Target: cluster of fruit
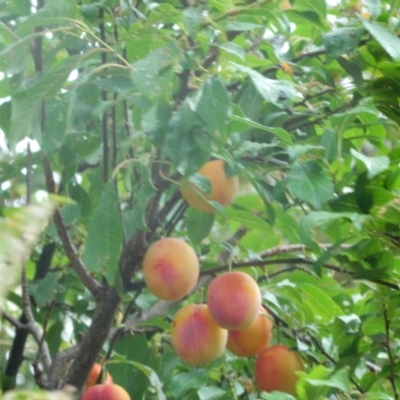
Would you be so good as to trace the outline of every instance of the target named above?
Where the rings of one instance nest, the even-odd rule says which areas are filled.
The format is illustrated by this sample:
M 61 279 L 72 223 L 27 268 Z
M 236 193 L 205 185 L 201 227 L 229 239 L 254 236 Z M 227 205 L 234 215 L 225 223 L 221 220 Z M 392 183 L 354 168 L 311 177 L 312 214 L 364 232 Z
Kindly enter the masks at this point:
M 171 333 L 172 344 L 178 356 L 186 363 L 193 366 L 200 366 L 213 361 L 220 357 L 226 348 L 235 355 L 241 357 L 257 356 L 254 374 L 258 390 L 271 392 L 275 390 L 295 395 L 295 388 L 298 377 L 296 372 L 304 370 L 304 365 L 299 355 L 283 345 L 271 345 L 273 323 L 267 311 L 262 305 L 261 291 L 256 281 L 249 275 L 240 271 L 230 271 L 215 277 L 208 287 L 206 304 L 186 304 L 176 314 L 172 322 Z M 145 253 L 142 264 L 142 270 L 145 282 L 149 290 L 159 299 L 169 301 L 179 301 L 192 292 L 198 281 L 200 268 L 198 258 L 193 248 L 180 238 L 163 238 L 151 244 Z M 207 163 L 199 170 L 199 174 L 210 180 L 210 191 L 206 192 L 202 191 L 192 183 L 184 182 L 180 188 L 184 199 L 193 207 L 204 212 L 214 212 L 213 202 L 217 202 L 224 206 L 230 204 L 235 197 L 238 189 L 238 181 L 236 176 L 228 177 L 225 172 L 225 163 L 220 160 L 214 160 Z M 82 400 L 111 399 L 130 400 L 129 396 L 123 388 L 113 383 L 111 376 L 107 374 L 104 380 L 100 378 L 102 367 L 95 363 L 89 376 Z
M 200 366 L 217 359 L 226 348 L 234 354 L 243 357 L 257 356 L 255 367 L 255 381 L 259 390 L 270 391 L 277 390 L 294 394 L 297 378 L 296 371 L 302 371 L 304 367 L 300 356 L 283 345 L 270 346 L 273 324 L 266 309 L 262 307 L 262 297 L 257 282 L 249 275 L 240 271 L 230 271 L 213 278 L 208 288 L 206 304 L 189 304 L 182 307 L 176 314 L 172 322 L 171 335 L 172 344 L 178 356 L 189 365 Z M 199 263 L 196 253 L 185 241 L 175 238 L 163 238 L 150 245 L 145 254 L 142 265 L 144 279 L 149 290 L 160 299 L 168 301 L 178 301 L 190 294 L 195 287 L 199 276 Z M 199 173 L 209 179 L 211 186 L 209 193 L 203 193 L 192 184 L 183 185 L 181 189 L 183 197 L 194 207 L 204 212 L 213 212 L 210 201 L 217 201 L 225 206 L 232 202 L 236 194 L 238 185 L 237 177 L 226 177 L 223 160 L 215 160 L 207 163 L 200 169 Z

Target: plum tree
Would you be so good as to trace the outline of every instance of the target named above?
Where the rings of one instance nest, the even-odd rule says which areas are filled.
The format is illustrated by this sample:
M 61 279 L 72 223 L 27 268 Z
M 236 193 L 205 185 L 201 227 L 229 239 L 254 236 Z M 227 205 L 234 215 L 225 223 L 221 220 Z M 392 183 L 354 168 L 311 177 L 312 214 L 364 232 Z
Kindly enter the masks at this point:
M 151 244 L 148 248 L 143 259 L 142 268 L 145 282 L 150 291 L 156 296 L 161 299 L 169 301 L 176 301 L 182 298 L 191 292 L 197 282 L 199 274 L 199 262 L 196 254 L 192 248 L 186 242 L 181 239 L 173 238 L 163 238 Z
M 204 212 L 214 212 L 214 208 L 203 199 L 202 197 L 209 201 L 215 201 L 224 206 L 231 204 L 237 194 L 239 183 L 237 176 L 227 177 L 225 170 L 225 161 L 217 159 L 207 162 L 201 167 L 198 173 L 208 179 L 209 179 L 211 188 L 209 194 L 202 191 L 196 186 L 188 181 L 184 181 L 184 185 L 180 185 L 180 190 L 184 199 L 193 207 Z M 200 196 L 197 192 L 200 192 Z
M 223 273 L 212 280 L 208 288 L 207 301 L 211 314 L 216 323 L 222 327 L 229 330 L 242 330 L 247 328 L 255 322 L 261 305 L 261 293 L 256 281 L 249 275 L 240 271 L 233 271 L 231 272 Z
M 207 304 L 189 304 L 184 306 L 178 311 L 173 320 L 171 330 L 171 337 L 173 346 L 178 356 L 185 362 L 190 365 L 196 366 L 203 365 L 216 359 L 222 354 L 226 346 L 228 334 L 226 330 L 217 325 L 210 315 Z
M 304 365 L 302 360 L 298 353 L 290 350 L 286 345 L 274 345 L 263 349 L 257 358 L 254 370 L 256 385 L 260 391 L 272 392 L 273 391 L 281 391 L 292 395 L 296 395 L 296 385 L 298 378 L 297 371 L 304 371 Z
M 90 388 L 83 393 L 82 400 L 131 400 L 131 398 L 124 388 L 116 384 L 98 384 L 100 385 L 95 385 Z
M 86 390 L 95 385 L 96 384 L 104 383 L 105 384 L 109 384 L 113 383 L 112 377 L 111 376 L 108 372 L 106 373 L 104 378 L 104 382 L 100 382 L 102 378 L 101 375 L 103 371 L 103 367 L 100 363 L 95 363 L 92 368 L 86 381 L 85 388 Z
M 254 323 L 244 330 L 232 330 L 228 331 L 228 336 L 227 349 L 237 356 L 244 357 L 253 356 L 259 353 L 270 344 L 272 337 L 273 322 L 268 316 L 267 310 L 263 307 L 260 307 L 260 312 Z

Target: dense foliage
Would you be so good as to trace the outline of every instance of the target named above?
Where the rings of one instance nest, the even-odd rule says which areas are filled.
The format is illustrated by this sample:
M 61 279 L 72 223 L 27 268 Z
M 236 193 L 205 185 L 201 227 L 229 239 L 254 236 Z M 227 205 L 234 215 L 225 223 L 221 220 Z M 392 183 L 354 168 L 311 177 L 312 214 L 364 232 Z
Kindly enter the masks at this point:
M 226 351 L 221 358 L 203 367 L 190 367 L 178 359 L 171 346 L 170 322 L 182 304 L 204 302 L 211 275 L 234 268 L 248 272 L 259 282 L 265 306 L 274 320 L 273 341 L 298 349 L 307 367 L 298 386 L 298 399 L 400 399 L 400 266 L 399 249 L 400 199 L 400 106 L 400 14 L 397 0 L 241 0 L 96 0 L 0 0 L 0 128 L 4 135 L 0 145 L 0 258 L 2 323 L 0 333 L 1 390 L 41 388 L 58 389 L 67 384 L 81 388 L 94 361 L 105 362 L 115 382 L 125 388 L 134 399 L 292 399 L 291 395 L 258 393 L 254 386 L 254 358 L 239 358 Z M 176 303 L 160 301 L 146 289 L 140 267 L 145 249 L 157 239 L 169 236 L 183 238 L 194 248 L 201 261 L 199 285 L 190 296 Z M 179 191 L 181 177 L 189 178 L 206 191 L 210 183 L 194 173 L 211 158 L 225 159 L 227 175 L 239 175 L 240 191 L 232 205 L 207 214 L 187 206 Z

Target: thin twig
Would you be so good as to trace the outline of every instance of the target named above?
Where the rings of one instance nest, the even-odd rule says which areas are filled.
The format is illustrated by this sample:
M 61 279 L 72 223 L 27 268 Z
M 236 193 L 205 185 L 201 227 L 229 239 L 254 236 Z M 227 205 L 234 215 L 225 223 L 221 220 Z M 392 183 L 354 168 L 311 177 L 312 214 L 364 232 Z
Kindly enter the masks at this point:
M 388 379 L 392 387 L 393 394 L 395 400 L 399 400 L 399 394 L 397 389 L 396 368 L 396 361 L 394 355 L 392 351 L 390 341 L 391 343 L 390 332 L 390 324 L 391 322 L 388 313 L 386 305 L 383 301 L 382 303 L 383 315 L 385 326 L 385 333 L 386 341 L 385 345 L 389 361 L 389 371 L 390 371 Z
M 6 313 L 4 310 L 0 309 L 0 314 L 2 318 L 8 322 L 17 329 L 20 330 L 27 330 L 28 332 L 28 328 L 27 324 L 22 323 L 18 320 L 12 316 Z
M 30 299 L 29 294 L 28 283 L 26 275 L 25 268 L 23 268 L 22 273 L 22 304 L 23 312 L 26 318 L 27 322 L 27 326 L 29 331 L 38 345 L 40 357 L 43 363 L 46 372 L 49 371 L 51 364 L 51 359 L 49 350 L 47 344 L 44 340 L 43 335 L 37 326 L 32 312 Z
M 89 274 L 82 261 L 77 250 L 72 242 L 62 218 L 60 211 L 58 209 L 54 211 L 53 219 L 54 223 L 66 254 L 72 266 L 87 289 L 91 292 L 95 298 L 101 289 L 101 284 L 91 275 Z M 45 177 L 47 189 L 49 193 L 55 193 L 56 185 L 53 176 L 53 172 L 51 168 L 50 162 L 47 157 L 43 156 L 43 161 Z

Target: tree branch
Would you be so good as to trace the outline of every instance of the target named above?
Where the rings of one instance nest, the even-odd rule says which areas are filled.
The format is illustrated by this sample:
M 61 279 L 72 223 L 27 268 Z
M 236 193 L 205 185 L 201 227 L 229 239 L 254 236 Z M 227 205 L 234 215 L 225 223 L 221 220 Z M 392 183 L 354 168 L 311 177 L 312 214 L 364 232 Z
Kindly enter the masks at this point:
M 85 267 L 80 257 L 78 252 L 70 238 L 66 227 L 63 221 L 60 211 L 58 209 L 54 211 L 53 220 L 67 257 L 82 282 L 95 298 L 100 290 L 101 286 L 89 273 Z M 49 193 L 55 193 L 55 183 L 50 163 L 47 157 L 43 155 L 43 162 L 47 189 Z
M 114 321 L 114 317 L 118 309 L 120 302 L 120 298 L 115 288 L 107 286 L 103 286 L 98 296 L 98 300 L 91 325 L 79 348 L 76 353 L 73 361 L 65 379 L 64 385 L 70 385 L 76 387 L 79 393 L 81 392 L 91 368 L 96 361 L 99 354 L 108 336 Z

